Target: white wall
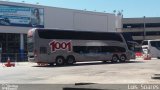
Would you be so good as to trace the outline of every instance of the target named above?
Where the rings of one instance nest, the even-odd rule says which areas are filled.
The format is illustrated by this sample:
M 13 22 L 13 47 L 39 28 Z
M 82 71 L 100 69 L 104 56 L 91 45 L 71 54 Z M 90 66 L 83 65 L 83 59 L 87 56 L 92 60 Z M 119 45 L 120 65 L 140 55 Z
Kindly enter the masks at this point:
M 111 14 L 109 15 L 108 16 L 108 32 L 116 32 L 116 26 L 115 28 L 116 24 L 116 16 Z
M 44 8 L 44 24 L 45 28 L 51 28 L 68 29 L 80 30 L 87 31 L 94 31 L 111 32 L 115 32 L 116 30 L 116 16 L 113 14 L 97 12 L 85 11 L 79 10 L 67 9 L 61 8 L 51 7 L 36 5 L 27 4 L 19 3 L 8 2 L 4 1 L 0 1 L 0 4 L 23 6 L 31 7 Z M 0 33 L 27 33 L 28 30 L 32 28 L 33 27 L 25 27 L 7 26 L 0 26 Z
M 47 28 L 51 28 L 68 29 L 80 30 L 87 31 L 92 31 L 109 32 L 107 31 L 111 32 L 115 32 L 116 31 L 115 28 L 115 21 L 116 19 L 114 14 L 102 13 L 98 12 L 84 11 L 68 9 L 57 8 L 53 8 L 47 7 L 49 8 L 45 8 L 45 27 Z
M 45 28 L 53 28 L 68 29 L 73 29 L 73 12 L 70 10 L 63 9 L 53 8 L 45 8 L 44 13 L 45 13 L 44 16 L 45 23 L 43 24 L 45 24 Z
M 115 26 L 116 24 L 115 28 L 116 26 L 116 31 L 121 32 L 122 32 L 122 25 L 121 21 L 122 23 L 122 18 L 124 18 L 120 15 L 117 15 L 115 20 L 116 22 Z
M 101 31 L 105 32 L 103 31 L 107 32 L 108 30 L 107 25 L 108 27 L 108 21 L 107 23 L 108 19 L 108 16 L 106 15 L 102 15 L 93 13 L 83 12 L 76 13 L 78 12 L 74 13 L 74 29 L 79 30 L 94 31 Z

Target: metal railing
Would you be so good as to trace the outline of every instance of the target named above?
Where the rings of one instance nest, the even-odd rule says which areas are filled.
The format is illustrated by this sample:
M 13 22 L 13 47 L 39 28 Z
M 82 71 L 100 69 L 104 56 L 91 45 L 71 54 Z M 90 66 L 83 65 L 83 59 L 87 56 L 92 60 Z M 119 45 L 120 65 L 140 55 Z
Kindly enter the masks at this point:
M 9 58 L 11 62 L 18 62 L 27 61 L 27 53 L 22 54 L 20 53 L 1 53 L 1 60 L 0 58 L 1 62 L 6 62 L 8 59 Z

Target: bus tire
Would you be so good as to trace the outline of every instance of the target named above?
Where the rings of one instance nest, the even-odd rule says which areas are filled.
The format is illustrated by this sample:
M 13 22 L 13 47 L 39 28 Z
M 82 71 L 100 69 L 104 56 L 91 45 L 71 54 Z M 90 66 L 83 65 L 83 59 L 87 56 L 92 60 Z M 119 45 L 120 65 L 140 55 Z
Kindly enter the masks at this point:
M 71 64 L 75 63 L 75 57 L 73 56 L 68 56 L 67 59 L 67 64 L 69 65 L 73 65 Z
M 160 57 L 157 57 L 157 59 L 160 59 Z
M 56 59 L 56 65 L 61 66 L 59 65 L 64 65 L 64 60 L 65 60 L 63 56 L 58 56 Z
M 124 54 L 120 56 L 120 62 L 125 62 L 127 58 L 126 59 L 126 54 L 125 56 Z
M 112 58 L 111 62 L 114 63 L 118 62 L 118 56 L 117 55 L 113 55 Z

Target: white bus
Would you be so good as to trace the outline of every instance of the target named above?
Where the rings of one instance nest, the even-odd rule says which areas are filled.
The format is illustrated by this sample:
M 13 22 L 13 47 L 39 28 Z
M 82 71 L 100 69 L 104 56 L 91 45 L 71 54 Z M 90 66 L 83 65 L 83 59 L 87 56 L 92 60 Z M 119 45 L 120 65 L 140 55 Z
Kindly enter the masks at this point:
M 144 54 L 148 54 L 151 58 L 156 58 L 160 59 L 160 39 L 155 39 L 157 40 L 144 40 L 142 43 L 142 50 Z
M 81 31 L 66 30 L 50 29 L 37 29 L 35 28 L 28 31 L 28 60 L 31 62 L 40 63 L 44 63 L 52 65 L 55 64 L 57 65 L 72 64 L 76 62 L 93 61 L 101 61 L 105 62 L 108 60 L 114 62 L 125 62 L 126 60 L 130 60 L 130 52 L 128 49 L 126 42 L 121 33 L 101 32 Z

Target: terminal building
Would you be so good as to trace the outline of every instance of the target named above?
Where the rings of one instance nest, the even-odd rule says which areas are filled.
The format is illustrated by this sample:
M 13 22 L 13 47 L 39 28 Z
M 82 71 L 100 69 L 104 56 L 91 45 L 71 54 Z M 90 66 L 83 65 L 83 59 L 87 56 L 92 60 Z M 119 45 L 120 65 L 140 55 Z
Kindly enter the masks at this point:
M 115 28 L 121 28 L 121 16 L 110 13 L 81 10 L 77 10 L 61 8 L 53 7 L 38 5 L 22 3 L 18 3 L 6 1 L 0 1 L 0 45 L 2 48 L 2 53 L 7 55 L 10 54 L 16 54 L 21 56 L 26 56 L 27 50 L 27 33 L 29 29 L 34 28 L 56 28 L 64 30 L 67 29 L 88 31 L 107 32 L 120 32 L 121 30 Z M 16 56 L 17 59 L 20 56 Z M 26 55 L 21 55 L 24 54 Z
M 140 45 L 143 40 L 159 39 L 160 39 L 160 17 L 143 17 L 141 18 L 123 18 L 122 21 L 122 28 L 123 26 L 122 32 L 125 32 L 131 35 L 134 41 L 138 42 Z

